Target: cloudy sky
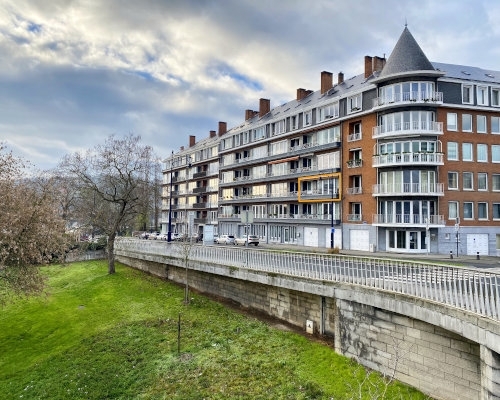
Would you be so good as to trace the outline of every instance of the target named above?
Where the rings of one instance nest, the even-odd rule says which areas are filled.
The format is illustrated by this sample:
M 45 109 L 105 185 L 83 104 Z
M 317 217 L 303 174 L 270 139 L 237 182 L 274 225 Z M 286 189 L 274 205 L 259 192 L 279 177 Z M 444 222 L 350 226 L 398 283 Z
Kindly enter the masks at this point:
M 389 56 L 407 21 L 409 29 L 431 61 L 469 65 L 500 71 L 500 1 L 490 0 L 145 0 L 0 0 L 0 140 L 17 155 L 29 160 L 42 170 L 55 167 L 63 155 L 91 147 L 112 134 L 122 136 L 130 133 L 141 135 L 143 143 L 153 146 L 159 157 L 164 158 L 188 143 L 188 135 L 195 135 L 198 140 L 208 137 L 210 130 L 217 130 L 217 121 L 226 121 L 229 128 L 243 122 L 245 109 L 258 109 L 258 98 L 270 98 L 272 107 L 295 98 L 297 87 L 319 90 L 321 71 L 344 72 L 346 78 L 362 73 L 364 55 Z

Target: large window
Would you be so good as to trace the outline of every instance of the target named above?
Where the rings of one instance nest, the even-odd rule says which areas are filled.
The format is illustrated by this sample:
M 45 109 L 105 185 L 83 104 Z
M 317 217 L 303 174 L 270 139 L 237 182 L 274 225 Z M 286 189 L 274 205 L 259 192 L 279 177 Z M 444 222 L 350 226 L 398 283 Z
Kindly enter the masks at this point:
M 480 162 L 486 162 L 488 161 L 487 150 L 487 145 L 485 144 L 477 144 L 477 161 Z
M 486 120 L 486 116 L 482 115 L 477 115 L 477 132 L 480 133 L 486 133 L 487 131 Z
M 473 102 L 473 86 L 471 85 L 463 85 L 462 88 L 462 103 L 467 104 L 472 104 Z
M 319 122 L 327 120 L 333 118 L 337 118 L 339 115 L 339 104 L 340 103 L 336 102 L 335 103 L 324 106 L 318 109 L 317 114 L 318 120 Z
M 492 145 L 491 147 L 492 159 L 491 157 L 492 162 L 496 163 L 500 163 L 500 145 Z
M 458 190 L 458 173 L 456 172 L 448 172 L 448 189 L 451 190 Z
M 478 190 L 481 191 L 487 191 L 488 187 L 487 182 L 487 173 L 479 173 L 477 174 L 478 180 Z
M 465 219 L 469 219 L 469 220 L 474 218 L 473 211 L 473 203 L 471 202 L 464 202 L 463 205 L 463 218 Z
M 488 203 L 483 202 L 479 202 L 478 205 L 478 219 L 483 220 L 487 220 L 488 218 Z
M 458 216 L 458 202 L 454 201 L 450 201 L 449 203 L 448 201 L 448 219 L 455 220 Z
M 271 154 L 274 155 L 280 154 L 288 152 L 288 140 L 283 140 L 281 141 L 272 143 L 271 146 Z
M 462 131 L 467 132 L 472 132 L 472 115 L 470 114 L 462 114 Z
M 477 89 L 477 104 L 479 105 L 488 106 L 488 87 L 486 86 L 478 86 Z
M 312 111 L 308 111 L 303 113 L 303 127 L 308 126 L 312 124 Z
M 465 161 L 473 161 L 472 147 L 472 143 L 462 143 L 462 160 Z
M 317 141 L 318 145 L 328 144 L 334 142 L 340 142 L 340 125 L 338 125 L 331 128 L 322 130 L 318 132 L 317 133 Z
M 349 113 L 359 111 L 362 109 L 362 94 L 358 94 L 353 96 L 348 97 L 347 101 L 348 107 L 347 112 Z
M 448 113 L 447 116 L 447 130 L 453 131 L 457 131 L 457 114 L 455 113 Z
M 463 190 L 473 190 L 473 173 L 471 172 L 463 172 Z
M 458 160 L 458 143 L 456 142 L 448 142 L 447 145 L 447 159 L 450 160 Z

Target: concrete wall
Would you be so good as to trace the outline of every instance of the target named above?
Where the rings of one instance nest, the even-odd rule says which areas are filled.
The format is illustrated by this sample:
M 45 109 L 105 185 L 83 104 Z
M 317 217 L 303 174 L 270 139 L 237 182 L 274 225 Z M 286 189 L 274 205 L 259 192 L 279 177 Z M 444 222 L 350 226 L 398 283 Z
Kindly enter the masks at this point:
M 244 306 L 265 312 L 306 330 L 306 323 L 311 320 L 314 325 L 314 333 L 334 336 L 336 352 L 356 359 L 359 363 L 388 375 L 394 374 L 396 379 L 411 385 L 435 398 L 455 400 L 500 399 L 500 323 L 436 303 L 428 303 L 403 295 L 333 282 L 324 282 L 277 275 L 208 263 L 190 263 L 188 273 L 188 282 L 190 287 L 202 292 L 234 300 Z M 117 260 L 126 264 L 181 284 L 185 283 L 186 272 L 182 260 L 159 255 L 145 255 L 121 250 L 117 256 Z

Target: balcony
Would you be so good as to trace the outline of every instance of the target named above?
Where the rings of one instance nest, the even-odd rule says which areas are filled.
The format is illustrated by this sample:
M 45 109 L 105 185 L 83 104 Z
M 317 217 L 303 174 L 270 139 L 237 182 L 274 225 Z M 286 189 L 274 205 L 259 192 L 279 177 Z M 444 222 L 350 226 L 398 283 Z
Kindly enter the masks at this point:
M 193 193 L 205 193 L 207 191 L 207 187 L 205 186 L 201 186 L 203 187 L 197 187 L 193 189 Z
M 362 167 L 362 159 L 352 159 L 347 161 L 347 167 L 349 168 L 353 168 Z
M 373 108 L 386 107 L 391 107 L 395 105 L 407 105 L 438 104 L 443 104 L 443 92 L 423 92 L 415 91 L 417 92 L 412 92 L 396 93 L 393 98 L 380 97 L 373 99 Z
M 373 128 L 372 138 L 379 139 L 393 137 L 412 136 L 429 134 L 434 135 L 443 135 L 443 122 L 414 121 L 412 122 L 399 122 L 377 126 Z
M 356 133 L 352 133 L 348 135 L 348 139 L 346 140 L 349 142 L 358 141 L 362 139 L 362 132 L 358 132 Z
M 372 190 L 373 196 L 444 196 L 444 185 L 441 183 L 402 183 L 400 184 L 377 184 L 373 185 Z
M 362 194 L 362 187 L 353 187 L 351 188 L 347 188 L 347 194 L 354 195 L 358 194 Z
M 372 159 L 373 161 L 373 167 L 379 167 L 401 165 L 431 165 L 435 166 L 440 165 L 444 165 L 444 153 L 421 152 L 416 153 L 396 153 L 388 154 L 374 155 Z
M 427 228 L 428 227 L 440 227 L 445 225 L 444 215 L 432 215 L 428 216 L 415 214 L 373 214 L 373 225 L 386 226 L 414 226 Z
M 207 173 L 207 171 L 202 171 L 200 172 L 194 173 L 193 175 L 193 179 L 197 179 L 199 178 L 206 177 Z
M 199 203 L 194 203 L 193 206 L 194 209 L 202 209 L 206 208 L 206 202 L 201 202 Z
M 362 214 L 348 214 L 347 217 L 347 221 L 352 222 L 361 222 L 362 220 Z
M 320 189 L 315 189 L 317 190 L 310 190 L 300 191 L 300 198 L 303 200 L 322 199 L 326 201 L 336 199 L 340 198 L 339 197 L 339 190 L 335 190 L 332 194 L 331 190 L 330 192 L 324 192 L 324 191 Z

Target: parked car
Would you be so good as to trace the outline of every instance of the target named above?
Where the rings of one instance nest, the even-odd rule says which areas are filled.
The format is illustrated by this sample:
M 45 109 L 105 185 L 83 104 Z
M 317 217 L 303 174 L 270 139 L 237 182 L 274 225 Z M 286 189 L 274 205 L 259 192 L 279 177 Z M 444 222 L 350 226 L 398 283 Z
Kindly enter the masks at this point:
M 234 245 L 235 243 L 235 239 L 234 235 L 220 235 L 217 239 L 216 243 L 221 244 L 230 244 Z
M 248 235 L 248 243 L 249 245 L 252 244 L 256 246 L 258 246 L 259 242 L 259 240 L 258 236 L 254 235 Z M 242 236 L 244 237 L 236 238 L 235 240 L 235 244 L 238 245 L 246 245 L 247 240 L 247 236 Z
M 213 239 L 214 243 L 217 243 L 218 237 L 217 233 L 216 235 L 215 233 Z
M 168 234 L 166 233 L 161 233 L 161 234 L 157 236 L 157 240 L 164 240 L 164 241 L 168 240 Z
M 159 235 L 160 235 L 160 232 L 152 232 L 149 236 L 148 240 L 157 240 Z
M 171 233 L 171 240 L 173 241 L 177 241 L 182 240 L 183 236 L 179 233 Z

